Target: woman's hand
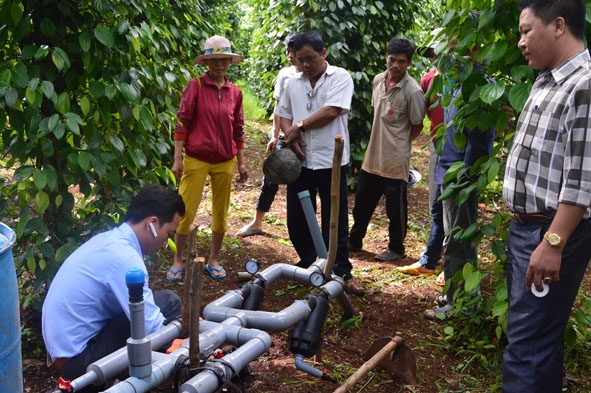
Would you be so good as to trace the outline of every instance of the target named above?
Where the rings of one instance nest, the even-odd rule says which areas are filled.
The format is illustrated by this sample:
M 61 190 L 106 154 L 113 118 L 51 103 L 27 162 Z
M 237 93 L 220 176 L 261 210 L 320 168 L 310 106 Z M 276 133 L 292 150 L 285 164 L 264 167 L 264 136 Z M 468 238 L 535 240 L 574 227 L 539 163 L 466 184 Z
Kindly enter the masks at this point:
M 239 180 L 240 183 L 245 183 L 248 179 L 249 175 L 245 165 L 243 164 L 242 164 L 238 166 L 239 174 L 240 175 Z
M 171 170 L 178 182 L 181 178 L 184 170 L 184 167 L 182 159 L 175 159 Z

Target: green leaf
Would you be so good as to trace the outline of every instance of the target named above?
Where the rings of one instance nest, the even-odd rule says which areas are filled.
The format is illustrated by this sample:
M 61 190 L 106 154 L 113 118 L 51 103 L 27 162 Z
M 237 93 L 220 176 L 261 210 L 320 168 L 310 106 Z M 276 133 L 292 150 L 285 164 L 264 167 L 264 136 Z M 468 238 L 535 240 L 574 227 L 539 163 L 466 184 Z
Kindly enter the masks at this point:
M 42 170 L 36 168 L 33 172 L 33 180 L 36 187 L 40 190 L 44 189 L 47 184 L 47 177 L 46 173 Z
M 26 181 L 32 176 L 33 172 L 33 167 L 25 165 L 18 167 L 15 171 L 13 176 L 13 180 L 19 183 L 22 183 Z
M 66 52 L 62 49 L 58 47 L 53 48 L 52 56 L 52 60 L 54 64 L 59 71 L 66 71 L 69 69 L 71 65 L 69 57 Z
M 65 114 L 70 111 L 70 100 L 68 92 L 64 92 L 59 95 L 57 100 L 56 107 L 57 111 L 62 114 Z
M 92 162 L 92 168 L 93 166 L 95 172 L 100 176 L 105 176 L 107 169 L 103 162 L 95 157 L 93 157 Z
M 456 203 L 457 205 L 461 205 L 465 203 L 469 198 L 471 193 L 474 188 L 474 185 L 469 185 L 471 186 L 464 187 L 460 189 L 456 197 Z
M 504 302 L 496 302 L 493 306 L 492 311 L 492 315 L 496 317 L 503 315 L 505 315 L 508 311 L 508 304 L 505 300 Z
M 36 104 L 35 103 L 36 93 L 34 90 L 27 89 L 25 92 L 25 97 L 27 101 L 28 102 L 32 105 Z
M 47 176 L 47 185 L 50 191 L 57 191 L 58 189 L 58 177 L 56 172 L 54 168 L 52 167 L 46 167 L 45 172 Z
M 141 106 L 140 111 L 142 122 L 146 128 L 150 130 L 154 129 L 154 125 L 152 115 L 146 106 Z
M 87 152 L 82 151 L 78 156 L 78 163 L 79 167 L 85 171 L 91 170 L 92 166 L 91 164 L 93 159 L 93 155 Z
M 18 88 L 25 88 L 28 82 L 29 82 L 29 78 L 26 66 L 23 63 L 19 62 L 15 65 L 14 69 L 14 73 L 12 75 L 12 80 Z
M 46 138 L 41 138 L 41 148 L 42 152 L 45 157 L 52 157 L 54 153 L 54 148 L 53 144 L 50 139 Z
M 454 136 L 453 140 L 455 145 L 460 149 L 463 150 L 466 148 L 467 140 L 467 138 L 465 134 L 461 132 L 457 132 Z
M 80 47 L 83 52 L 88 52 L 91 46 L 91 35 L 89 31 L 83 31 L 83 32 L 79 34 L 78 39 Z
M 24 7 L 21 1 L 13 1 L 11 2 L 10 11 L 10 19 L 13 25 L 14 26 L 18 26 L 20 22 L 24 11 Z M 3 6 L 7 3 L 3 2 Z
M 80 131 L 78 123 L 75 119 L 69 118 L 67 118 L 65 123 L 65 127 L 69 130 L 74 134 L 76 135 L 80 135 Z
M 532 69 L 526 65 L 516 65 L 511 68 L 511 79 L 516 82 L 519 82 L 523 80 L 528 78 L 533 80 L 533 76 Z
M 60 119 L 59 115 L 58 114 L 54 114 L 49 118 L 48 125 L 48 129 L 53 132 L 57 127 L 59 123 Z
M 35 196 L 35 198 L 34 202 L 35 208 L 38 214 L 41 214 L 45 212 L 45 211 L 49 206 L 50 201 L 49 196 L 45 191 L 41 190 L 39 190 Z
M 139 101 L 140 97 L 140 93 L 136 86 L 125 83 L 119 83 L 117 86 L 120 91 L 125 99 L 130 102 L 135 102 Z
M 478 228 L 478 223 L 473 223 L 467 228 L 463 230 L 460 239 L 460 241 L 465 242 L 470 241 L 474 236 Z
M 94 35 L 97 40 L 101 43 L 107 47 L 112 48 L 114 45 L 114 37 L 110 30 L 102 26 L 97 26 L 94 30 Z
M 90 101 L 87 96 L 84 96 L 80 99 L 79 104 L 79 105 L 84 116 L 88 115 L 88 114 L 90 110 Z
M 51 37 L 55 35 L 56 31 L 55 25 L 53 21 L 52 20 L 47 18 L 43 18 L 41 21 L 40 26 L 40 30 L 43 35 L 47 37 Z
M 61 139 L 65 134 L 65 128 L 63 124 L 64 123 L 59 122 L 56 127 L 53 131 L 54 136 L 58 139 Z
M 121 153 L 124 151 L 125 146 L 123 142 L 120 138 L 115 135 L 111 135 L 110 138 L 111 143 L 115 150 Z
M 478 288 L 482 279 L 482 273 L 479 271 L 475 271 L 466 277 L 465 281 L 465 285 L 464 287 L 466 292 L 470 292 Z
M 496 161 L 492 162 L 487 172 L 487 179 L 488 183 L 491 183 L 497 176 L 499 172 L 501 167 L 501 163 L 499 161 L 495 160 Z
M 526 102 L 529 95 L 531 89 L 531 85 L 526 83 L 521 82 L 514 85 L 510 88 L 508 96 L 511 106 L 515 109 L 517 113 L 521 112 Z
M 494 44 L 494 49 L 492 55 L 492 60 L 493 62 L 497 62 L 501 60 L 505 55 L 507 51 L 508 45 L 509 44 L 505 41 L 496 41 Z
M 44 59 L 50 52 L 49 47 L 46 45 L 42 45 L 35 51 L 34 55 L 34 59 L 38 61 Z
M 11 87 L 6 92 L 4 96 L 4 99 L 8 107 L 11 108 L 15 105 L 18 99 L 18 91 L 15 89 Z
M 31 258 L 27 258 L 27 269 L 31 274 L 35 274 L 37 263 L 36 265 L 36 261 L 34 257 L 29 257 Z
M 46 257 L 51 259 L 55 257 L 55 251 L 52 245 L 46 242 L 44 242 L 37 245 L 37 247 L 39 252 Z
M 0 88 L 4 88 L 9 86 L 11 79 L 11 71 L 8 69 L 4 69 L 0 74 Z
M 505 89 L 505 85 L 503 81 L 496 81 L 498 82 L 488 84 L 482 87 L 479 95 L 482 101 L 483 101 L 489 105 L 503 96 Z
M 50 81 L 43 81 L 41 84 L 41 89 L 43 93 L 47 98 L 51 98 L 54 93 L 54 86 L 52 82 Z

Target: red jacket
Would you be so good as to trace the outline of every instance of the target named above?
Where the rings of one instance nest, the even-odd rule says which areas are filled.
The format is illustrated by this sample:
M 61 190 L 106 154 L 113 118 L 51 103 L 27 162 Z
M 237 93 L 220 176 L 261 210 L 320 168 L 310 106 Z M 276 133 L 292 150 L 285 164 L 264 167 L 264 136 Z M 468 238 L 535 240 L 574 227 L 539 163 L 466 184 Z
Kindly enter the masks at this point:
M 220 163 L 231 159 L 237 155 L 237 149 L 244 149 L 243 114 L 243 99 L 241 90 L 227 79 L 225 83 L 220 90 L 206 72 L 198 79 L 194 77 L 183 90 L 183 94 L 177 115 L 178 119 L 174 139 L 185 141 L 185 153 L 189 156 L 211 164 Z
M 437 130 L 444 121 L 444 111 L 442 106 L 440 102 L 435 108 L 430 108 L 436 103 L 434 102 L 442 100 L 439 98 L 434 101 L 431 99 L 425 99 L 426 107 L 426 113 L 431 122 L 430 131 L 430 136 L 434 137 L 437 131 Z M 421 80 L 420 84 L 422 91 L 426 94 L 431 86 L 436 75 L 437 75 L 437 69 L 433 69 L 426 74 L 425 74 Z

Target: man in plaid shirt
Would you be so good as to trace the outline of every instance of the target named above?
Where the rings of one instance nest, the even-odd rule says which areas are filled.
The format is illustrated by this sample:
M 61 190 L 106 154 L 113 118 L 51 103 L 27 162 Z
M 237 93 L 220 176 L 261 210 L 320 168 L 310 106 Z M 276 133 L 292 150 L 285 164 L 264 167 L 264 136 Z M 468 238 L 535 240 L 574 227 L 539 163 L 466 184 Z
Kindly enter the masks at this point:
M 585 5 L 583 0 L 525 0 L 520 3 L 521 13 L 519 23 L 521 37 L 518 44 L 530 67 L 541 71 L 519 118 L 515 137 L 507 162 L 503 192 L 503 197 L 511 213 L 507 254 L 507 281 L 509 293 L 509 310 L 507 331 L 508 343 L 504 355 L 503 378 L 503 392 L 561 392 L 564 350 L 564 334 L 573 304 L 591 255 L 591 219 L 591 71 L 591 58 L 583 43 L 585 20 Z

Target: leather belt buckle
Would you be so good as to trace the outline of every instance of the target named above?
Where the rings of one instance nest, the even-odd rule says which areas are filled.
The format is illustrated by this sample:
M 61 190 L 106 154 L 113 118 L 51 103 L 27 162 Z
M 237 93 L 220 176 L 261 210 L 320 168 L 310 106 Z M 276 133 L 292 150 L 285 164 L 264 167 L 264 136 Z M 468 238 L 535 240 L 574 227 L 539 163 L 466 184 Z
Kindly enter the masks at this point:
M 509 215 L 510 213 L 511 220 L 520 224 L 524 224 L 523 220 L 522 219 L 520 214 L 518 213 L 510 212 Z

